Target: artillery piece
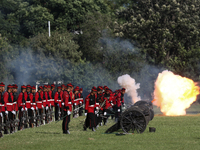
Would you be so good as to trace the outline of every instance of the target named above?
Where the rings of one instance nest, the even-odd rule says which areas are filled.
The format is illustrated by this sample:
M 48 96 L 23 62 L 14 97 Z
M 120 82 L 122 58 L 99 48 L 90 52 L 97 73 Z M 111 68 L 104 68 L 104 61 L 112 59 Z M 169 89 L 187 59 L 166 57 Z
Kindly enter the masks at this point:
M 105 133 L 111 133 L 120 129 L 121 129 L 125 132 L 123 133 L 134 133 L 134 131 L 137 131 L 139 133 L 143 133 L 145 130 L 150 120 L 151 121 L 154 117 L 154 115 L 153 106 L 151 102 L 143 101 L 138 101 L 133 105 L 128 108 L 123 112 L 119 118 L 117 123 L 110 127 Z

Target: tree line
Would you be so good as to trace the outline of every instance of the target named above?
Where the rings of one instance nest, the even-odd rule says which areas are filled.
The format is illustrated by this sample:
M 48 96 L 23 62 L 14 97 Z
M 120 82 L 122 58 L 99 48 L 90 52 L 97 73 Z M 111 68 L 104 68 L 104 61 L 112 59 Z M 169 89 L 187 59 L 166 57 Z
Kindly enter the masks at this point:
M 142 97 L 145 93 L 151 94 L 153 90 L 153 84 L 158 74 L 161 70 L 168 69 L 177 74 L 191 78 L 196 81 L 199 81 L 200 37 L 200 1 L 190 0 L 139 0 L 56 0 L 47 1 L 43 0 L 2 0 L 0 4 L 0 68 L 1 72 L 0 77 L 0 81 L 22 84 L 39 81 L 47 82 L 51 82 L 60 80 L 82 86 L 88 89 L 94 85 L 101 85 L 108 84 L 112 88 L 116 87 L 117 77 L 124 74 L 129 74 L 136 79 L 136 82 L 142 83 L 139 91 Z M 48 21 L 51 21 L 51 37 L 48 37 Z

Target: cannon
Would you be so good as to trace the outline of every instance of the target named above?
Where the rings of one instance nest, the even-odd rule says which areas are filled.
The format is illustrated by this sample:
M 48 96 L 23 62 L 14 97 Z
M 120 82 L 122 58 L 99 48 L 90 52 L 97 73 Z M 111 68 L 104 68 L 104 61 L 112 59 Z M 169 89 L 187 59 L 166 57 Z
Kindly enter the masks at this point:
M 120 129 L 121 129 L 125 132 L 123 133 L 134 133 L 136 130 L 137 132 L 138 133 L 143 133 L 145 130 L 150 120 L 151 121 L 154 117 L 154 115 L 153 106 L 151 102 L 143 101 L 138 101 L 133 105 L 128 108 L 123 112 L 119 118 L 117 123 L 110 127 L 105 133 L 111 133 Z

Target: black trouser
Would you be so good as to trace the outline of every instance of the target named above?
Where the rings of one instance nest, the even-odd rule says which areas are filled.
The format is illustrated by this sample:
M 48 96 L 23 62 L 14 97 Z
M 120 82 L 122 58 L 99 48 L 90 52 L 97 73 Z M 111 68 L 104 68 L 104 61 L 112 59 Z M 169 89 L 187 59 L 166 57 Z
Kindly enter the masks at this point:
M 63 133 L 67 133 L 67 130 L 69 130 L 69 127 L 68 127 L 70 120 L 70 115 L 67 115 L 67 110 L 66 112 L 65 110 L 63 115 L 66 117 L 63 118 L 62 127 Z
M 19 113 L 18 118 L 19 116 L 19 121 L 18 130 L 22 129 L 23 121 L 22 123 L 23 119 L 22 121 L 23 115 L 23 111 L 20 110 L 23 108 L 19 108 Z
M 42 109 L 38 109 L 38 114 L 40 117 L 40 121 L 42 125 L 43 123 L 43 109 L 41 108 Z
M 87 116 L 85 122 L 85 126 L 86 128 L 90 127 L 91 128 L 95 127 L 95 114 L 93 113 L 87 113 Z
M 13 131 L 13 120 L 14 122 L 13 118 L 13 114 L 10 110 L 8 113 L 8 117 L 10 122 L 10 133 L 14 132 Z
M 4 136 L 3 135 L 1 131 L 2 131 L 2 127 L 3 121 L 2 122 L 3 117 L 1 115 L 0 118 L 0 137 Z M 3 114 L 2 113 L 2 115 L 3 115 Z
M 28 109 L 28 117 L 30 118 L 29 121 L 29 127 L 31 127 L 32 120 L 33 114 L 31 109 Z
M 102 116 L 101 116 L 103 112 L 104 111 L 100 110 L 99 111 L 97 119 L 97 125 L 102 122 Z
M 59 116 L 60 107 L 56 105 L 59 103 L 55 103 L 55 121 L 57 121 Z
M 80 108 L 79 109 L 79 116 L 82 116 L 83 112 L 83 107 L 80 106 L 82 106 L 82 104 L 79 104 L 79 108 L 80 107 L 82 108 Z

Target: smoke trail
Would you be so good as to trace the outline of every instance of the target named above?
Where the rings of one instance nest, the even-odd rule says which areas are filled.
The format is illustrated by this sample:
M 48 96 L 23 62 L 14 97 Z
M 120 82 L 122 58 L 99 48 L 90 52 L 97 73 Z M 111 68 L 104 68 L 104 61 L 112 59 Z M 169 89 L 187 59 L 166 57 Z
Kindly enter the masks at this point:
M 124 88 L 126 89 L 126 93 L 132 98 L 132 102 L 134 103 L 140 100 L 140 97 L 138 96 L 137 89 L 141 88 L 140 87 L 140 83 L 137 83 L 136 85 L 135 79 L 131 78 L 130 75 L 127 74 L 119 77 L 118 76 L 118 80 L 117 80 L 119 85 Z

